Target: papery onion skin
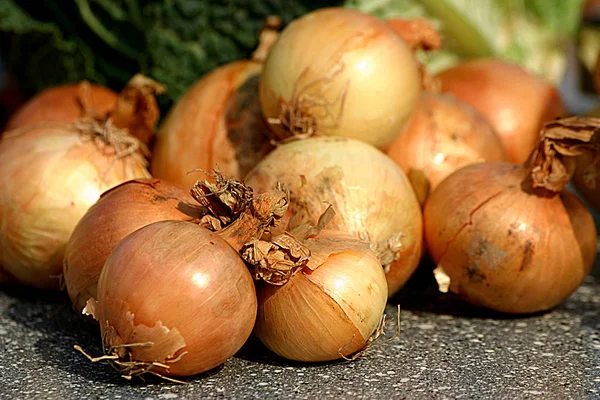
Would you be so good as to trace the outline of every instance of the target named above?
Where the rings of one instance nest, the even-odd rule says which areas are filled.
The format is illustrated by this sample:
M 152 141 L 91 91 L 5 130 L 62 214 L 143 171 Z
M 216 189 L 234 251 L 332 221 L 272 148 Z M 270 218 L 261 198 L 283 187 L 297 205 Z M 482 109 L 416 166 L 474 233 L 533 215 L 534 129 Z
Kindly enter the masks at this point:
M 74 122 L 85 114 L 85 110 L 82 106 L 80 96 L 82 93 L 81 83 L 75 83 L 57 86 L 47 89 L 39 93 L 33 97 L 17 110 L 10 119 L 5 127 L 6 131 L 27 126 L 33 126 L 42 123 L 62 123 L 69 124 Z M 117 100 L 117 93 L 106 87 L 90 83 L 87 98 L 89 102 L 88 106 L 103 116 L 113 109 Z
M 359 139 L 381 148 L 387 147 L 395 138 L 408 120 L 417 103 L 421 85 L 418 65 L 408 45 L 384 22 L 370 15 L 349 9 L 337 8 L 324 8 L 305 15 L 292 22 L 283 30 L 279 39 L 272 48 L 266 61 L 260 81 L 260 100 L 263 113 L 267 119 L 281 119 L 283 110 L 290 107 L 296 112 L 314 119 L 315 134 L 341 136 Z M 279 124 L 272 123 L 271 127 L 277 137 L 284 138 L 290 136 L 290 130 Z M 330 103 L 324 107 L 313 103 Z
M 244 181 L 258 192 L 271 188 L 279 181 L 287 185 L 291 192 L 290 204 L 287 216 L 279 227 L 285 227 L 291 216 L 299 213 L 307 214 L 313 224 L 330 203 L 337 214 L 327 227 L 359 235 L 373 243 L 380 243 L 389 240 L 396 234 L 400 234 L 399 240 L 400 244 L 399 258 L 392 262 L 386 274 L 390 296 L 400 289 L 418 266 L 422 252 L 422 216 L 420 206 L 409 181 L 400 168 L 387 156 L 372 146 L 357 140 L 337 137 L 316 137 L 285 144 L 279 147 L 264 158 L 248 175 Z M 304 178 L 308 186 L 301 183 Z
M 592 267 L 596 253 L 597 232 L 592 217 L 581 202 L 565 188 L 559 195 L 535 193 L 520 186 L 527 173 L 523 166 L 500 163 L 479 163 L 462 168 L 445 179 L 429 197 L 424 210 L 425 234 L 428 251 L 433 260 L 451 279 L 450 289 L 472 303 L 501 312 L 520 314 L 549 310 L 567 298 L 581 283 Z
M 468 164 L 485 161 L 506 161 L 506 154 L 500 140 L 487 120 L 470 106 L 450 95 L 424 92 L 408 126 L 385 153 L 398 164 L 409 177 L 416 173 L 424 175 L 429 190 L 433 191 L 442 180 L 454 171 Z
M 154 372 L 172 376 L 185 376 L 197 374 L 211 369 L 221 364 L 239 350 L 251 333 L 255 321 L 257 305 L 253 279 L 238 253 L 216 234 L 197 225 L 181 221 L 162 221 L 145 226 L 126 237 L 111 254 L 102 272 L 98 285 L 98 304 L 95 311 L 99 314 L 105 347 L 144 342 L 153 342 L 152 347 L 130 347 L 133 361 L 150 362 L 157 361 L 169 365 L 170 369 L 153 368 Z M 183 347 L 174 346 L 161 340 L 164 329 L 169 330 L 185 342 Z M 164 328 L 160 331 L 145 329 L 154 327 L 160 322 Z M 184 352 L 188 352 L 178 362 L 168 363 Z M 127 309 L 133 315 L 133 319 L 126 318 Z M 132 334 L 136 327 L 139 335 Z
M 114 148 L 95 139 L 71 126 L 58 125 L 54 127 L 24 128 L 22 132 L 12 131 L 7 133 L 0 142 L 0 198 L 0 265 L 21 282 L 36 287 L 57 289 L 65 247 L 75 226 L 88 209 L 94 204 L 105 190 L 130 179 L 149 177 L 144 157 L 137 153 L 115 160 Z
M 600 211 L 600 175 L 598 175 L 589 182 L 585 177 L 588 172 L 587 168 L 594 163 L 594 158 L 589 154 L 582 154 L 576 158 L 576 169 L 573 178 L 573 182 L 578 191 L 589 204 L 597 210 Z
M 258 311 L 255 333 L 264 345 L 278 355 L 291 360 L 309 362 L 328 361 L 346 357 L 364 348 L 380 322 L 387 300 L 387 286 L 385 276 L 379 262 L 371 251 L 363 253 L 353 250 L 348 250 L 329 256 L 325 262 L 313 271 L 305 268 L 292 277 L 284 286 L 264 284 L 258 286 Z M 348 237 L 346 233 L 331 231 L 322 231 L 329 236 L 339 235 Z
M 85 214 L 74 229 L 66 248 L 63 266 L 63 277 L 67 291 L 75 309 L 81 311 L 90 297 L 96 298 L 96 287 L 102 268 L 111 252 L 124 237 L 136 230 L 151 223 L 163 220 L 199 221 L 204 211 L 187 191 L 180 187 L 158 179 L 140 179 L 126 182 L 103 193 L 100 198 Z
M 183 185 L 190 188 L 198 178 L 197 174 L 188 174 L 189 171 L 199 168 L 209 171 L 216 166 L 224 175 L 234 178 L 241 178 L 267 153 L 273 148 L 270 139 L 267 126 L 262 118 L 258 98 L 258 77 L 262 68 L 261 64 L 248 60 L 244 60 L 231 63 L 219 68 L 202 78 L 187 91 L 177 102 L 167 116 L 160 129 L 153 151 L 152 170 L 153 176 Z
M 451 93 L 459 99 L 471 105 L 489 120 L 499 136 L 507 152 L 509 161 L 516 164 L 525 162 L 539 139 L 539 133 L 543 123 L 558 117 L 565 116 L 567 112 L 557 89 L 551 84 L 531 74 L 519 66 L 497 59 L 479 59 L 461 63 L 437 75 L 442 91 Z

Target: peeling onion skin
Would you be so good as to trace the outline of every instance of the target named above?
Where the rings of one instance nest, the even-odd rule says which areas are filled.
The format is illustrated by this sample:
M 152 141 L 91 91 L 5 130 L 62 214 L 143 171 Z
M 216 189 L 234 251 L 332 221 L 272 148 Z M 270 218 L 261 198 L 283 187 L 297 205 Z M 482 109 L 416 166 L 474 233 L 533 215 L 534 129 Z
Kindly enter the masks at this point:
M 282 102 L 292 104 L 294 99 L 300 101 L 308 96 L 329 102 L 330 118 L 321 106 L 309 106 L 305 113 L 315 118 L 316 134 L 348 137 L 362 140 L 380 148 L 389 146 L 407 122 L 418 101 L 421 90 L 421 83 L 418 65 L 408 45 L 384 22 L 372 16 L 355 10 L 340 8 L 325 8 L 307 14 L 288 24 L 272 48 L 266 61 L 260 81 L 260 103 L 265 118 L 281 118 Z M 290 136 L 290 132 L 275 123 L 270 125 L 277 137 L 284 138 Z M 332 78 L 306 88 L 311 82 L 328 77 Z M 347 84 L 347 91 L 343 94 Z
M 349 250 L 331 256 L 321 265 L 313 271 L 305 267 L 282 286 L 263 284 L 258 286 L 258 314 L 255 329 L 256 335 L 266 347 L 280 356 L 291 360 L 309 362 L 329 361 L 348 356 L 364 348 L 381 320 L 387 300 L 387 283 L 380 263 L 372 252 L 365 253 Z M 348 236 L 348 234 L 335 231 L 322 231 L 328 236 Z
M 500 138 L 507 152 L 509 161 L 518 164 L 525 162 L 537 143 L 543 123 L 558 117 L 566 116 L 567 112 L 557 89 L 551 84 L 531 74 L 519 66 L 501 60 L 491 59 L 480 59 L 461 63 L 437 75 L 443 92 L 451 93 L 459 99 L 471 105 L 490 121 Z
M 136 230 L 151 223 L 163 220 L 171 220 L 198 221 L 203 214 L 203 210 L 187 191 L 180 187 L 158 179 L 140 179 L 126 182 L 103 193 L 100 198 L 84 215 L 75 228 L 66 248 L 63 264 L 63 277 L 67 291 L 75 309 L 81 311 L 90 297 L 96 298 L 96 287 L 102 268 L 111 252 L 124 237 Z
M 219 68 L 205 76 L 192 86 L 172 108 L 161 126 L 154 149 L 151 169 L 153 176 L 179 184 L 185 187 L 191 187 L 197 179 L 197 174 L 188 174 L 189 171 L 199 168 L 209 171 L 216 167 L 226 176 L 238 179 L 242 177 L 266 154 L 272 149 L 268 128 L 262 118 L 258 98 L 258 76 L 262 68 L 261 64 L 248 60 L 244 60 L 231 63 Z
M 100 145 L 74 128 L 66 126 L 57 127 L 33 128 L 25 127 L 23 132 L 12 136 L 4 136 L 0 144 L 0 203 L 0 265 L 22 283 L 42 288 L 58 289 L 64 251 L 73 230 L 83 215 L 98 199 L 102 192 L 127 180 L 142 177 L 149 177 L 144 158 L 137 153 L 114 161 L 113 147 Z
M 576 169 L 573 178 L 573 182 L 578 191 L 583 197 L 595 210 L 600 211 L 600 174 L 594 180 L 594 186 L 590 186 L 590 183 L 586 182 L 584 178 L 586 172 L 586 168 L 590 166 L 594 161 L 592 156 L 588 154 L 584 154 L 577 157 L 576 162 Z
M 423 175 L 426 180 L 426 186 L 432 192 L 444 178 L 459 168 L 473 163 L 485 161 L 506 161 L 506 154 L 500 140 L 487 120 L 470 106 L 450 95 L 424 92 L 418 106 L 407 127 L 394 142 L 386 154 L 398 164 L 409 177 L 415 174 Z
M 126 237 L 111 254 L 101 274 L 98 286 L 98 303 L 96 307 L 100 322 L 105 348 L 112 345 L 153 342 L 152 346 L 130 348 L 133 360 L 144 362 L 157 361 L 169 365 L 170 369 L 155 368 L 151 371 L 172 376 L 189 376 L 209 370 L 223 363 L 242 347 L 252 331 L 255 322 L 257 305 L 253 279 L 238 253 L 216 234 L 197 225 L 181 221 L 162 221 L 145 226 Z M 173 346 L 162 341 L 163 334 L 155 330 L 137 329 L 138 335 L 133 335 L 132 328 L 142 326 L 153 327 L 160 322 L 164 328 L 176 333 L 184 342 L 184 346 Z M 189 352 L 176 362 L 168 363 L 185 351 Z M 132 322 L 126 318 L 125 309 L 134 315 Z
M 62 123 L 69 124 L 75 122 L 78 118 L 83 116 L 84 112 L 79 101 L 80 89 L 79 84 L 67 84 L 47 89 L 37 94 L 29 100 L 15 112 L 6 125 L 5 131 L 35 125 L 41 123 Z M 114 108 L 117 100 L 117 93 L 106 87 L 99 85 L 91 84 L 89 92 L 90 107 L 102 115 L 105 115 Z
M 556 195 L 538 195 L 520 186 L 526 173 L 522 166 L 499 163 L 482 163 L 464 167 L 446 178 L 430 196 L 424 209 L 425 235 L 428 250 L 434 262 L 445 271 L 451 280 L 450 290 L 476 305 L 506 313 L 523 314 L 549 310 L 565 300 L 583 281 L 592 268 L 596 252 L 597 231 L 592 217 L 583 204 L 566 189 Z
M 390 239 L 395 234 L 402 233 L 400 257 L 392 263 L 386 275 L 390 296 L 397 292 L 407 281 L 418 266 L 422 252 L 423 231 L 421 209 L 410 183 L 400 168 L 387 156 L 372 146 L 357 140 L 337 137 L 316 137 L 285 144 L 277 148 L 263 159 L 248 175 L 244 181 L 258 192 L 267 190 L 281 180 L 291 191 L 290 206 L 279 227 L 284 228 L 292 216 L 299 213 L 308 214 L 313 225 L 329 203 L 333 205 L 336 215 L 326 228 L 344 231 L 357 235 L 367 233 L 369 242 L 376 243 Z M 305 177 L 308 185 L 303 186 L 301 176 Z

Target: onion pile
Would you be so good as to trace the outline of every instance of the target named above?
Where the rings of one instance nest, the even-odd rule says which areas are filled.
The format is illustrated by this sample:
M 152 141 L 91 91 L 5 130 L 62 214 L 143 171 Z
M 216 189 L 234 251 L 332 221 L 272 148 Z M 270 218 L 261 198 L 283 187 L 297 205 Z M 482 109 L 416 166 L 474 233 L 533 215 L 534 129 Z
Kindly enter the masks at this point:
M 10 119 L 6 125 L 5 130 L 10 130 L 43 123 L 61 123 L 70 124 L 82 117 L 89 116 L 93 117 L 104 116 L 114 109 L 117 99 L 117 93 L 106 87 L 84 81 L 76 84 L 67 84 L 47 89 L 39 93 L 26 102 Z
M 591 137 L 600 129 L 600 119 L 588 119 L 573 117 L 547 123 L 538 145 L 526 164 L 516 165 L 505 163 L 479 163 L 462 168 L 445 179 L 429 197 L 424 209 L 425 235 L 427 246 L 432 259 L 437 265 L 436 273 L 443 290 L 449 289 L 474 304 L 507 313 L 532 313 L 551 309 L 568 297 L 581 283 L 592 267 L 596 253 L 597 233 L 592 216 L 582 203 L 564 187 L 573 173 L 574 161 L 572 157 L 586 150 L 598 155 L 600 147 Z
M 199 221 L 204 214 L 204 209 L 182 188 L 157 179 L 136 179 L 124 183 L 103 193 L 100 198 L 85 214 L 74 229 L 66 248 L 63 264 L 63 278 L 68 293 L 75 308 L 81 312 L 89 298 L 96 298 L 96 287 L 100 273 L 110 253 L 124 237 L 136 230 L 157 221 L 170 220 Z
M 128 134 L 128 129 L 133 128 L 142 133 L 152 129 L 152 124 L 156 122 L 157 112 L 151 110 L 152 103 L 147 101 L 155 89 L 144 82 L 139 87 L 141 79 L 134 77 L 125 93 L 138 92 L 139 96 L 130 96 L 121 103 L 128 106 L 133 100 L 135 112 L 130 119 L 120 119 L 127 129 L 121 129 L 114 125 L 111 118 L 105 116 L 105 120 L 97 120 L 90 117 L 78 120 L 72 124 L 44 122 L 6 132 L 0 142 L 0 175 L 4 178 L 0 182 L 0 225 L 4 227 L 0 232 L 0 265 L 20 282 L 42 288 L 58 288 L 65 247 L 75 226 L 88 209 L 95 203 L 104 191 L 130 179 L 150 177 L 146 167 L 147 147 L 139 139 Z
M 463 166 L 481 161 L 505 161 L 506 157 L 502 144 L 487 120 L 467 104 L 448 95 L 425 92 L 422 96 L 409 124 L 387 151 L 387 155 L 399 165 L 411 180 L 418 198 L 422 204 L 429 190 L 433 190 L 448 175 Z
M 437 75 L 443 92 L 451 93 L 459 99 L 471 105 L 490 121 L 500 138 L 506 150 L 510 163 L 523 163 L 537 144 L 540 130 L 544 122 L 566 115 L 566 111 L 558 92 L 553 85 L 531 74 L 519 66 L 495 59 L 480 59 L 461 63 Z
M 336 215 L 327 228 L 347 232 L 372 243 L 373 249 L 385 267 L 390 296 L 398 291 L 412 274 L 418 265 L 422 251 L 422 216 L 419 204 L 410 183 L 400 168 L 384 154 L 368 144 L 352 139 L 329 137 L 315 137 L 282 145 L 265 157 L 246 177 L 246 183 L 258 191 L 266 190 L 277 182 L 283 182 L 291 191 L 290 206 L 283 225 L 290 230 L 304 223 L 315 223 L 328 204 L 333 205 Z
M 313 135 L 332 135 L 359 139 L 381 148 L 388 147 L 406 124 L 417 103 L 420 91 L 419 67 L 408 45 L 384 22 L 372 16 L 354 10 L 339 8 L 327 8 L 312 12 L 295 20 L 283 30 L 279 39 L 273 46 L 266 61 L 260 80 L 260 102 L 262 111 L 277 138 L 302 137 Z

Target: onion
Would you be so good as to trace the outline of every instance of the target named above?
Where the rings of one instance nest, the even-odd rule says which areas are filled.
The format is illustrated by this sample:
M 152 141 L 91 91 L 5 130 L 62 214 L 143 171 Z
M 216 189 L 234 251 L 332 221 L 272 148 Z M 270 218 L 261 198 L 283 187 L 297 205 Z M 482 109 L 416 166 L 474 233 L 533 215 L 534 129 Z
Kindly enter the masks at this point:
M 469 164 L 484 161 L 506 161 L 506 156 L 500 141 L 487 120 L 467 104 L 448 95 L 433 93 L 423 93 L 419 104 L 408 126 L 386 152 L 403 170 L 411 180 L 422 204 L 429 190 L 433 190 L 448 175 L 459 168 Z
M 200 373 L 215 367 L 233 355 L 243 344 L 251 333 L 256 315 L 256 298 L 253 280 L 238 252 L 251 238 L 258 237 L 284 212 L 287 205 L 287 193 L 277 189 L 251 198 L 251 189 L 218 178 L 216 186 L 198 182 L 191 191 L 195 198 L 203 202 L 214 215 L 227 219 L 231 214 L 222 210 L 238 210 L 236 218 L 217 234 L 197 225 L 182 221 L 161 221 L 150 224 L 132 233 L 123 239 L 110 255 L 101 273 L 97 288 L 98 300 L 90 299 L 84 311 L 91 313 L 100 323 L 105 356 L 126 378 L 149 372 L 172 376 L 185 376 Z
M 255 330 L 257 336 L 265 346 L 277 354 L 288 359 L 307 362 L 328 361 L 348 356 L 366 347 L 380 324 L 386 303 L 388 290 L 384 273 L 377 258 L 369 249 L 369 243 L 358 241 L 348 233 L 332 230 L 327 230 L 306 240 L 303 245 L 293 240 L 290 236 L 283 236 L 286 240 L 274 239 L 273 243 L 282 243 L 283 249 L 279 248 L 251 252 L 260 254 L 262 258 L 271 258 L 275 272 L 282 271 L 281 260 L 289 261 L 288 254 L 295 255 L 305 251 L 307 263 L 301 265 L 288 281 L 258 285 L 258 313 Z
M 59 288 L 57 276 L 61 273 L 64 250 L 75 226 L 88 209 L 95 203 L 104 191 L 130 179 L 150 177 L 146 167 L 147 148 L 139 139 L 126 133 L 130 130 L 147 138 L 158 116 L 152 94 L 160 88 L 155 82 L 136 76 L 131 81 L 118 102 L 125 109 L 115 111 L 121 115 L 118 120 L 123 130 L 114 125 L 111 118 L 96 120 L 90 117 L 79 120 L 72 124 L 63 124 L 46 122 L 6 132 L 0 143 L 0 202 L 0 265 L 21 282 L 42 288 Z M 136 111 L 129 112 L 130 107 Z
M 341 136 L 359 139 L 381 148 L 388 146 L 406 124 L 417 103 L 420 90 L 419 68 L 409 46 L 384 22 L 372 16 L 354 10 L 341 8 L 326 8 L 309 13 L 290 23 L 283 31 L 268 56 L 260 80 L 260 101 L 263 114 L 268 120 L 275 135 L 280 139 L 309 136 L 314 134 Z
M 108 257 L 119 241 L 132 232 L 151 223 L 163 220 L 199 221 L 203 214 L 203 210 L 185 189 L 157 179 L 140 179 L 126 182 L 103 193 L 98 201 L 84 215 L 75 228 L 66 248 L 63 266 L 63 276 L 66 288 L 75 308 L 81 312 L 90 297 L 96 298 L 96 287 L 100 273 Z
M 331 204 L 337 214 L 328 228 L 344 231 L 368 240 L 385 268 L 390 296 L 399 290 L 412 274 L 418 265 L 422 250 L 422 217 L 419 204 L 406 176 L 392 160 L 370 145 L 353 139 L 326 137 L 315 137 L 282 145 L 265 157 L 246 177 L 247 184 L 259 191 L 272 187 L 278 181 L 283 182 L 291 191 L 290 206 L 283 226 L 287 223 L 290 230 L 303 223 L 315 223 L 324 210 L 327 204 Z
M 216 165 L 224 175 L 241 178 L 268 152 L 272 149 L 267 128 L 262 118 L 258 101 L 258 77 L 262 68 L 261 64 L 248 60 L 229 63 L 208 74 L 190 88 L 184 96 L 178 100 L 167 116 L 161 127 L 153 150 L 152 175 L 190 188 L 197 178 L 187 173 L 193 169 L 200 168 L 208 171 Z
M 429 197 L 424 210 L 425 236 L 430 256 L 437 265 L 436 274 L 443 290 L 447 290 L 448 278 L 451 291 L 457 293 L 471 303 L 505 313 L 531 313 L 551 309 L 568 297 L 581 283 L 592 267 L 596 253 L 597 232 L 591 215 L 582 203 L 564 187 L 573 172 L 573 157 L 588 148 L 596 153 L 600 151 L 598 144 L 590 141 L 594 132 L 600 128 L 600 119 L 568 118 L 547 123 L 539 144 L 526 164 L 516 165 L 505 163 L 479 163 L 462 168 L 445 179 Z
M 597 210 L 600 211 L 600 173 L 597 171 L 590 171 L 589 166 L 598 165 L 598 157 L 588 153 L 580 154 L 576 159 L 576 167 L 573 178 L 573 182 L 578 191 L 589 204 Z M 593 138 L 596 142 L 600 141 L 600 137 L 596 136 Z
M 519 66 L 495 59 L 481 59 L 461 63 L 443 72 L 438 75 L 442 91 L 452 93 L 460 100 L 464 101 L 472 106 L 489 120 L 499 136 L 507 152 L 508 160 L 513 163 L 524 163 L 538 142 L 540 129 L 544 122 L 566 115 L 566 111 L 558 92 L 553 85 L 531 74 Z
M 76 84 L 67 84 L 50 88 L 39 93 L 26 102 L 11 118 L 6 125 L 5 130 L 10 130 L 43 123 L 62 123 L 69 124 L 84 116 L 103 116 L 109 113 L 115 106 L 117 99 L 117 93 L 106 87 L 84 81 Z

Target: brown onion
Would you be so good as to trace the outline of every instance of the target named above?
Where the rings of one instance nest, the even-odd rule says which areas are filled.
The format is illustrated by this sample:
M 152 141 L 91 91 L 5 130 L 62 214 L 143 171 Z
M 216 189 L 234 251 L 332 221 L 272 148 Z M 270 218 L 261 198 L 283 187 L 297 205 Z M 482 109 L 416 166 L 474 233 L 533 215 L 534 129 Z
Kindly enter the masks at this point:
M 180 187 L 157 179 L 140 179 L 126 182 L 103 193 L 100 198 L 85 214 L 74 229 L 66 248 L 63 264 L 63 276 L 65 285 L 74 307 L 81 312 L 88 299 L 96 297 L 96 287 L 102 268 L 111 252 L 123 238 L 132 232 L 151 223 L 163 220 L 199 221 L 203 214 L 203 210 L 187 191 Z
M 117 100 L 117 93 L 106 87 L 83 81 L 79 83 L 67 84 L 50 88 L 39 93 L 26 102 L 10 119 L 4 130 L 10 130 L 43 123 L 62 123 L 69 124 L 74 122 L 79 118 L 87 115 L 96 116 L 103 116 L 113 109 Z
M 147 225 L 124 238 L 110 255 L 101 273 L 97 289 L 98 300 L 89 299 L 85 311 L 92 314 L 100 323 L 105 356 L 125 377 L 151 373 L 174 376 L 185 376 L 204 372 L 224 362 L 240 348 L 251 333 L 256 315 L 256 298 L 253 280 L 238 252 L 250 239 L 258 237 L 284 213 L 287 206 L 287 193 L 278 189 L 252 197 L 252 190 L 234 181 L 227 181 L 217 174 L 217 184 L 197 182 L 192 189 L 193 197 L 207 207 L 213 218 L 229 224 L 216 234 L 198 225 L 182 221 L 161 221 Z
M 417 103 L 421 84 L 417 62 L 408 45 L 383 21 L 375 17 L 352 9 L 333 7 L 314 11 L 297 19 L 284 28 L 279 39 L 273 46 L 266 61 L 260 80 L 260 100 L 262 112 L 270 123 L 275 136 L 283 140 L 291 136 L 330 135 L 359 139 L 381 148 L 389 146 L 407 122 Z
M 508 160 L 513 163 L 524 163 L 537 143 L 540 129 L 544 122 L 566 115 L 565 107 L 556 88 L 551 84 L 531 74 L 519 66 L 498 59 L 482 59 L 463 62 L 437 75 L 443 92 L 451 93 L 461 100 L 471 105 L 490 121 L 500 138 L 507 152 Z
M 449 289 L 474 304 L 507 313 L 531 313 L 551 309 L 568 297 L 581 283 L 592 267 L 596 253 L 597 233 L 592 216 L 582 203 L 564 187 L 573 172 L 573 157 L 587 147 L 596 152 L 600 151 L 599 145 L 589 142 L 594 132 L 600 128 L 600 120 L 570 118 L 547 123 L 540 143 L 526 164 L 516 165 L 505 163 L 479 163 L 462 168 L 445 179 L 429 197 L 424 210 L 425 236 L 430 256 L 437 265 L 436 274 L 443 290 L 447 290 L 449 277 Z
M 459 168 L 469 164 L 485 161 L 506 161 L 506 154 L 499 139 L 487 120 L 467 104 L 449 95 L 433 93 L 423 93 L 409 124 L 387 151 L 387 155 L 399 165 L 411 180 L 419 200 L 423 203 L 428 191 L 432 191 L 448 175 Z
M 422 251 L 422 216 L 420 207 L 409 181 L 399 167 L 388 157 L 372 146 L 357 140 L 335 137 L 316 137 L 284 144 L 280 146 L 264 158 L 245 178 L 248 185 L 260 191 L 273 186 L 278 181 L 285 183 L 291 191 L 290 205 L 286 219 L 290 229 L 307 222 L 314 224 L 330 203 L 337 214 L 328 227 L 351 233 L 372 243 L 375 252 L 385 267 L 390 296 L 398 291 L 412 274 L 418 265 Z
M 265 346 L 277 354 L 290 360 L 312 362 L 333 360 L 350 355 L 365 348 L 379 325 L 386 305 L 388 291 L 385 276 L 378 260 L 366 242 L 362 245 L 348 233 L 331 230 L 326 230 L 304 242 L 309 257 L 319 258 L 313 265 L 305 265 L 283 284 L 262 284 L 258 286 L 258 313 L 255 330 L 257 336 Z M 275 262 L 286 258 L 279 255 L 273 255 Z

